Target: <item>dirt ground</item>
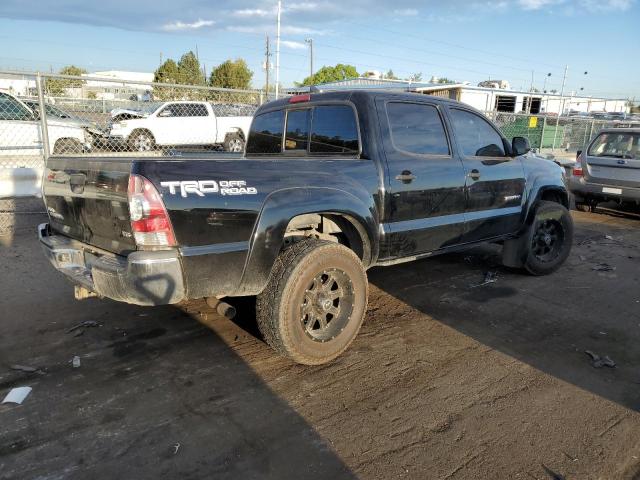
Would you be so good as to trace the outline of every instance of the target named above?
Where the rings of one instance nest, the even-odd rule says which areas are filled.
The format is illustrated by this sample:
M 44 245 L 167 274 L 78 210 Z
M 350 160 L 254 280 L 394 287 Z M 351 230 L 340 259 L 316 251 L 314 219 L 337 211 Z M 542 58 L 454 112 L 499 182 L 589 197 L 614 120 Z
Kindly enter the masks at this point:
M 563 269 L 550 277 L 534 278 L 498 266 L 497 248 L 489 247 L 369 272 L 371 295 L 366 321 L 353 346 L 333 364 L 320 367 L 301 367 L 275 355 L 257 336 L 251 301 L 238 298 L 239 316 L 234 322 L 220 318 L 200 300 L 181 307 L 143 308 L 94 299 L 75 302 L 70 285 L 45 262 L 32 229 L 22 230 L 0 250 L 0 399 L 14 386 L 32 386 L 32 393 L 21 406 L 0 405 L 0 478 L 5 479 L 200 479 L 277 479 L 400 478 L 423 479 L 640 479 L 640 218 L 608 212 L 574 213 L 577 228 L 574 251 Z M 585 350 L 611 357 L 617 367 L 594 368 Z M 497 271 L 497 282 L 479 287 L 487 271 Z M 34 374 L 10 369 L 16 364 L 39 368 Z M 100 325 L 68 331 L 75 325 L 90 320 Z M 81 366 L 75 369 L 70 361 L 79 355 Z

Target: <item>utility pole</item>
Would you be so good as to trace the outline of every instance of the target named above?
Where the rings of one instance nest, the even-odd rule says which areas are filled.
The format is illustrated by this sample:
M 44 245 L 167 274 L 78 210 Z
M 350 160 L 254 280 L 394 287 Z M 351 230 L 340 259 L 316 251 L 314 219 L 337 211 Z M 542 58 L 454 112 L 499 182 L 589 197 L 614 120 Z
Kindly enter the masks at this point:
M 266 79 L 266 96 L 267 102 L 269 99 L 269 88 L 270 68 L 270 58 L 271 54 L 270 47 L 270 40 L 267 34 L 266 39 L 265 65 Z
M 307 38 L 306 40 L 305 38 L 305 43 L 309 44 L 310 50 L 310 75 L 312 78 L 314 73 L 313 60 L 313 39 L 311 38 Z
M 557 132 L 560 125 L 560 119 L 562 115 L 564 108 L 564 92 L 568 71 L 568 65 L 566 65 L 564 71 L 563 80 L 561 88 L 559 104 L 560 104 L 556 125 L 554 132 L 553 144 L 552 145 L 552 150 L 555 150 L 555 146 L 557 137 Z
M 282 4 L 281 0 L 278 0 L 277 11 L 277 26 L 276 59 L 276 77 L 275 94 L 275 98 L 278 99 L 279 97 L 280 70 L 280 54 L 281 32 L 281 14 Z
M 529 95 L 527 103 L 526 113 L 529 114 L 531 113 L 532 102 L 533 100 L 533 94 L 534 76 L 534 72 L 532 69 L 531 76 L 531 82 L 529 91 Z

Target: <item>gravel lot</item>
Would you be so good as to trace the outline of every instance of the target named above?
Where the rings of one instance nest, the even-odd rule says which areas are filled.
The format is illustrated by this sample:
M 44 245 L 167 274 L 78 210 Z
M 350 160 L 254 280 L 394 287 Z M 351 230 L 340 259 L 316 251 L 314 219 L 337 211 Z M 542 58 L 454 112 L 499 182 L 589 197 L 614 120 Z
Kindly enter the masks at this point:
M 257 336 L 250 300 L 236 299 L 240 314 L 234 322 L 220 318 L 200 300 L 180 307 L 144 308 L 95 299 L 75 302 L 71 287 L 45 262 L 32 229 L 23 229 L 0 245 L 0 399 L 13 387 L 29 385 L 34 389 L 22 406 L 0 405 L 0 479 L 314 478 L 531 479 L 565 478 L 570 479 L 640 479 L 640 218 L 611 212 L 592 214 L 574 213 L 577 228 L 574 251 L 565 267 L 552 277 L 534 278 L 498 266 L 497 248 L 490 247 L 369 272 L 371 296 L 367 319 L 355 344 L 336 362 L 319 368 L 295 365 L 275 355 Z M 594 368 L 585 350 L 611 357 L 617 368 Z M 487 271 L 497 271 L 497 282 L 479 287 Z M 36 374 L 10 369 L 15 364 L 37 367 Z M 100 326 L 68 330 L 87 319 Z M 71 359 L 79 355 L 81 366 L 73 369 Z

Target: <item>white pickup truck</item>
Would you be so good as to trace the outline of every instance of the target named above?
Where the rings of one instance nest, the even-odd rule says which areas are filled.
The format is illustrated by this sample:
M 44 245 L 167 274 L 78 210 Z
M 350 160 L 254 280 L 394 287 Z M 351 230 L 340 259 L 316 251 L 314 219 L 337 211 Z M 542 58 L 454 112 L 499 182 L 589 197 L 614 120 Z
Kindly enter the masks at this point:
M 222 147 L 229 152 L 243 152 L 253 115 L 247 115 L 247 105 L 244 112 L 237 106 L 224 106 L 195 101 L 174 101 L 161 103 L 150 103 L 140 110 L 117 109 L 111 112 L 111 121 L 109 135 L 112 145 L 122 145 L 125 149 L 141 152 L 150 151 L 160 147 L 191 146 L 211 146 Z M 228 113 L 246 113 L 229 117 Z M 227 107 L 222 112 L 220 107 Z M 248 107 L 252 114 L 253 107 Z
M 43 143 L 41 125 L 37 115 L 22 101 L 12 95 L 5 92 L 0 92 L 0 157 L 8 157 L 43 156 Z M 82 153 L 90 150 L 91 146 L 89 136 L 83 127 L 52 117 L 47 117 L 47 129 L 50 147 L 54 154 L 71 153 Z

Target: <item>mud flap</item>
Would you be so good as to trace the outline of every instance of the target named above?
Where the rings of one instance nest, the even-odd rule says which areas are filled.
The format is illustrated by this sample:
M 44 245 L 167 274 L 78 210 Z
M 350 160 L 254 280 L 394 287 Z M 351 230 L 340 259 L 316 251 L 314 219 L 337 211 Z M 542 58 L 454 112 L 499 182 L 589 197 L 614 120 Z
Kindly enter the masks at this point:
M 527 253 L 526 246 L 526 241 L 529 236 L 527 231 L 517 238 L 504 241 L 502 253 L 502 262 L 504 266 L 512 268 L 523 268 Z

